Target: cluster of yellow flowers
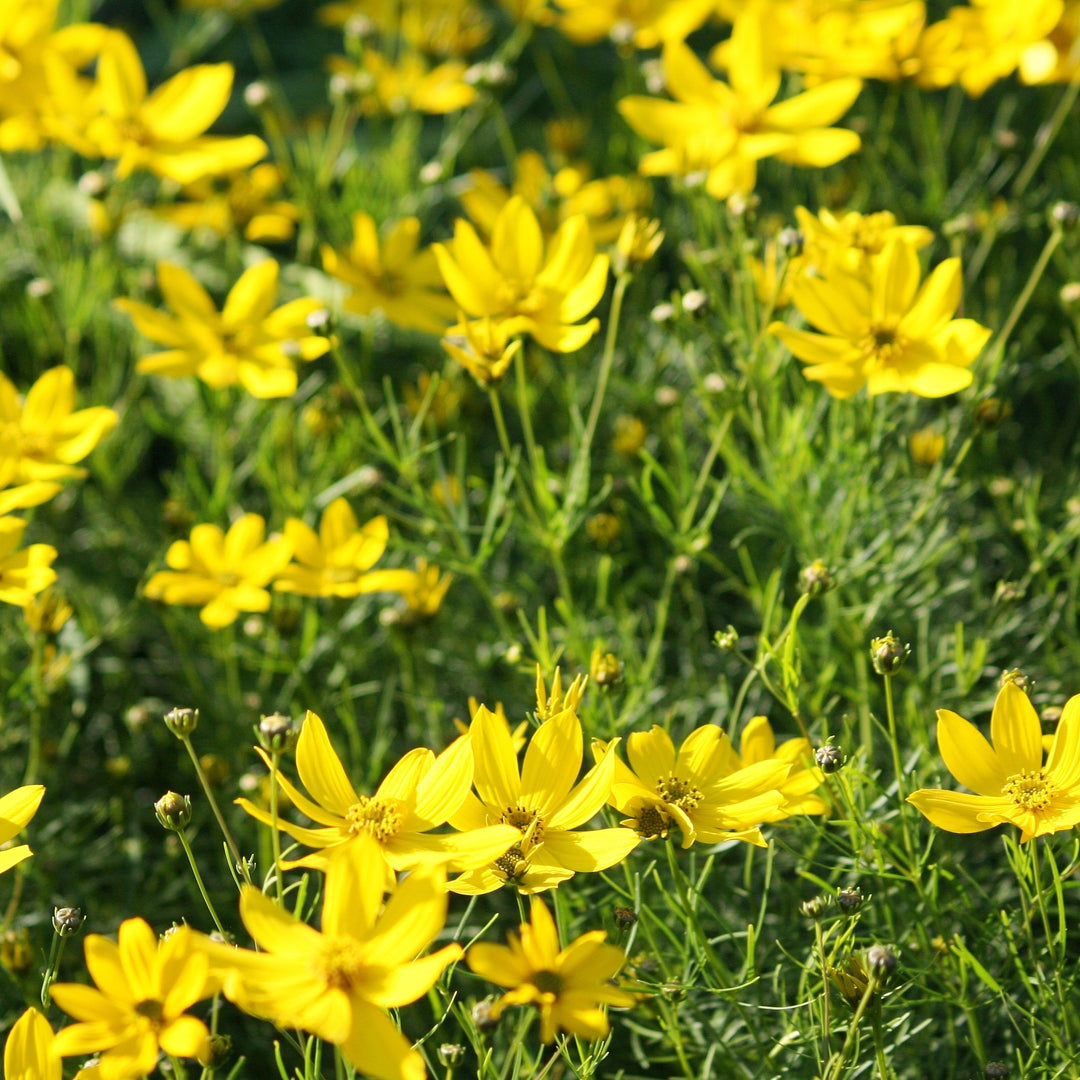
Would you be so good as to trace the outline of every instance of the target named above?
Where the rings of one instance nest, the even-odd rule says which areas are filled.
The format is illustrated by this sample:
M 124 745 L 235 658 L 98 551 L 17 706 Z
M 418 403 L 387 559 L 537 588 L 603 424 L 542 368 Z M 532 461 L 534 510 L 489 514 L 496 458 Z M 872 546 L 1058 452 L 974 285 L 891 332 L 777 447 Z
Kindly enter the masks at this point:
M 871 395 L 897 390 L 932 398 L 954 393 L 972 384 L 970 367 L 992 334 L 975 320 L 952 318 L 961 302 L 962 278 L 959 258 L 942 261 L 922 282 L 918 251 L 933 239 L 925 228 L 896 226 L 894 216 L 886 212 L 869 215 L 850 213 L 837 217 L 824 210 L 817 217 L 800 207 L 797 212 L 804 245 L 802 252 L 788 262 L 781 280 L 772 268 L 759 266 L 758 285 L 772 303 L 791 301 L 818 333 L 774 321 L 768 328 L 805 364 L 805 377 L 822 383 L 834 397 L 848 398 L 865 386 Z
M 364 593 L 387 591 L 400 593 L 413 617 L 429 617 L 437 611 L 453 578 L 419 559 L 415 570 L 370 570 L 384 553 L 389 535 L 386 518 L 379 516 L 361 527 L 346 499 L 338 497 L 323 512 L 318 535 L 300 519 L 289 518 L 283 535 L 265 539 L 265 520 L 256 513 L 243 514 L 226 532 L 214 524 L 197 524 L 187 540 L 174 541 L 164 556 L 169 569 L 155 573 L 145 585 L 145 596 L 168 604 L 199 606 L 202 621 L 215 630 L 232 624 L 241 612 L 266 612 L 271 605 L 270 585 L 274 590 L 314 597 L 354 597 Z

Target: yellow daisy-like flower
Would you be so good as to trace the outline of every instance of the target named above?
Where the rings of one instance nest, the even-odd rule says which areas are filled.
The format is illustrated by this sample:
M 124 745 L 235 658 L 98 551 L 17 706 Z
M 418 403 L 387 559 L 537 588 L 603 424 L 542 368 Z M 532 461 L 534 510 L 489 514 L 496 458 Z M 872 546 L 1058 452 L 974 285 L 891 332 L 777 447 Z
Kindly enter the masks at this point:
M 813 749 L 808 739 L 802 737 L 787 740 L 777 746 L 773 730 L 766 716 L 755 716 L 744 727 L 740 736 L 740 753 L 731 757 L 730 763 L 732 771 L 765 762 L 778 760 L 789 764 L 792 769 L 777 789 L 785 800 L 772 820 L 777 820 L 797 814 L 824 814 L 828 809 L 828 804 L 814 792 L 822 785 L 824 777 L 820 769 L 814 765 Z
M 13 790 L 0 798 L 0 845 L 6 845 L 20 832 L 25 828 L 37 811 L 45 791 L 42 785 L 26 785 Z M 17 845 L 12 847 L 3 847 L 0 851 L 0 873 L 5 872 L 32 855 L 29 845 Z
M 1076 826 L 1080 821 L 1080 694 L 1069 699 L 1064 708 L 1045 763 L 1043 759 L 1043 740 L 1039 718 L 1027 695 L 1012 682 L 1006 682 L 997 695 L 991 718 L 991 745 L 972 723 L 949 710 L 938 710 L 937 738 L 939 751 L 951 775 L 975 794 L 923 788 L 907 797 L 935 826 L 954 833 L 978 833 L 1002 824 L 1015 824 L 1021 831 L 1021 842 Z
M 806 261 L 827 277 L 830 266 L 838 260 L 853 273 L 867 274 L 870 257 L 880 254 L 891 240 L 899 239 L 918 252 L 933 242 L 934 233 L 924 226 L 899 226 L 893 213 L 886 211 L 867 214 L 849 211 L 837 215 L 824 208 L 815 214 L 800 206 L 794 210 L 803 240 L 803 253 Z
M 385 516 L 376 517 L 361 527 L 347 501 L 343 497 L 332 501 L 323 513 L 318 534 L 297 518 L 286 520 L 285 537 L 292 546 L 294 562 L 281 571 L 274 583 L 274 590 L 312 596 L 335 596 L 347 598 L 374 591 L 395 591 L 398 585 L 411 586 L 411 572 L 398 570 L 371 571 L 371 567 L 381 558 L 386 548 L 389 532 Z
M 476 87 L 464 80 L 468 64 L 459 60 L 451 60 L 431 66 L 421 53 L 412 50 L 394 60 L 371 48 L 364 50 L 359 62 L 343 57 L 330 57 L 327 66 L 333 75 L 349 81 L 360 93 L 360 111 L 369 115 L 383 113 L 396 116 L 409 112 L 440 115 L 466 108 L 476 99 Z
M 120 30 L 110 30 L 103 40 L 91 102 L 98 112 L 86 119 L 86 96 L 84 86 L 73 76 L 65 91 L 53 80 L 54 90 L 70 98 L 70 113 L 56 122 L 57 135 L 84 155 L 117 159 L 116 174 L 123 179 L 137 169 L 146 169 L 158 175 L 185 185 L 207 175 L 218 175 L 249 167 L 267 154 L 267 145 L 254 134 L 233 138 L 204 135 L 226 107 L 232 87 L 234 70 L 230 63 L 199 65 L 184 69 L 150 94 L 141 60 L 131 39 Z
M 227 533 L 214 524 L 198 524 L 192 530 L 189 541 L 174 541 L 166 554 L 167 571 L 156 572 L 147 583 L 144 593 L 148 598 L 175 605 L 201 606 L 200 617 L 206 625 L 216 629 L 232 624 L 241 612 L 264 612 L 269 609 L 271 596 L 266 586 L 285 569 L 291 558 L 291 544 L 282 536 L 264 542 L 265 522 L 259 514 L 246 514 L 231 525 Z
M 863 85 L 858 78 L 837 78 L 780 103 L 772 104 L 781 84 L 781 69 L 766 60 L 761 16 L 753 9 L 738 17 L 732 34 L 728 83 L 714 79 L 688 46 L 680 41 L 668 41 L 663 50 L 663 63 L 667 86 L 675 101 L 633 95 L 619 101 L 619 111 L 636 132 L 665 148 L 645 155 L 638 169 L 645 175 L 686 175 L 707 172 L 706 190 L 717 199 L 754 190 L 757 160 L 772 156 L 799 166 L 822 167 L 838 161 L 860 149 L 860 136 L 849 130 L 831 127 L 854 102 Z
M 406 218 L 391 225 L 381 246 L 374 219 L 366 213 L 356 213 L 353 219 L 354 239 L 347 252 L 339 252 L 325 245 L 320 249 L 325 272 L 350 286 L 353 291 L 344 302 L 345 310 L 362 316 L 380 310 L 390 322 L 401 328 L 441 334 L 454 319 L 455 304 L 442 290 L 442 280 L 434 254 L 430 248 L 418 250 L 420 223 L 417 218 Z
M 610 802 L 628 818 L 623 822 L 644 839 L 667 838 L 673 826 L 680 828 L 684 849 L 697 842 L 711 844 L 735 839 L 765 846 L 758 826 L 781 816 L 785 799 L 779 790 L 791 771 L 792 762 L 773 757 L 740 767 L 727 735 L 715 724 L 706 724 L 693 731 L 676 750 L 669 734 L 656 724 L 649 732 L 633 732 L 627 739 L 628 767 L 616 758 L 614 781 Z M 594 756 L 610 751 L 610 744 L 593 743 Z
M 811 365 L 803 370 L 807 379 L 822 382 L 833 396 L 846 399 L 865 386 L 871 395 L 893 391 L 909 392 L 926 397 L 941 397 L 966 388 L 973 381 L 969 369 L 992 332 L 972 319 L 952 319 L 962 297 L 962 276 L 959 258 L 944 260 L 921 285 L 919 259 L 914 246 L 895 236 L 871 262 L 867 278 L 833 264 L 827 278 L 799 277 L 791 286 L 792 299 L 806 319 L 822 333 L 800 330 L 775 321 L 768 328 L 802 361 Z
M 437 565 L 431 564 L 423 557 L 419 557 L 413 570 L 394 571 L 393 591 L 399 592 L 405 604 L 405 620 L 411 622 L 433 618 L 438 612 L 453 580 L 453 574 L 442 573 Z
M 76 467 L 118 423 L 118 415 L 104 405 L 76 411 L 75 379 L 70 367 L 58 366 L 41 374 L 22 400 L 8 378 L 0 373 L 0 479 L 5 483 L 27 484 L 29 489 L 23 495 L 33 501 L 19 502 L 19 506 L 36 505 L 59 491 L 54 481 L 82 478 L 87 470 Z
M 382 1080 L 424 1080 L 427 1074 L 422 1059 L 384 1011 L 412 1003 L 429 991 L 445 968 L 463 955 L 460 945 L 450 944 L 430 955 L 418 957 L 444 927 L 448 902 L 441 868 L 431 867 L 411 873 L 394 892 L 381 912 L 384 880 L 382 857 L 374 840 L 364 835 L 330 861 L 325 880 L 320 932 L 298 920 L 250 885 L 243 888 L 240 903 L 241 918 L 262 952 L 235 949 L 206 940 L 203 944 L 227 997 L 245 1011 L 289 1028 L 300 1028 L 342 1048 L 345 1057 L 360 1073 Z
M 597 764 L 577 783 L 582 760 L 583 740 L 580 720 L 571 708 L 544 722 L 531 736 L 520 771 L 512 737 L 507 726 L 482 705 L 474 716 L 470 730 L 476 762 L 474 782 L 479 798 L 470 794 L 459 811 L 449 819 L 456 829 L 477 829 L 498 823 L 513 826 L 518 834 L 512 848 L 491 864 L 454 879 L 447 887 L 456 892 L 470 894 L 487 893 L 509 883 L 526 893 L 540 892 L 558 885 L 578 872 L 599 872 L 619 862 L 638 844 L 638 836 L 627 828 L 578 829 L 598 813 L 610 794 L 615 768 L 614 745 L 601 755 Z
M 79 1022 L 56 1033 L 52 1051 L 62 1057 L 102 1052 L 100 1070 L 101 1080 L 134 1080 L 154 1071 L 160 1051 L 180 1057 L 197 1057 L 206 1053 L 210 1033 L 203 1022 L 185 1011 L 214 991 L 206 955 L 193 947 L 194 930 L 182 925 L 159 942 L 146 921 L 136 918 L 122 922 L 117 943 L 97 934 L 85 938 L 85 962 L 97 988 L 69 982 L 52 985 L 52 999 Z
M 441 862 L 459 870 L 482 865 L 503 854 L 518 838 L 515 829 L 484 824 L 460 833 L 440 834 L 433 832 L 456 814 L 467 797 L 473 774 L 473 756 L 470 738 L 460 737 L 438 756 L 425 747 L 411 750 L 390 771 L 371 796 L 358 794 L 348 778 L 320 717 L 308 710 L 296 748 L 297 772 L 311 799 L 278 772 L 279 785 L 293 805 L 320 827 L 302 827 L 278 818 L 278 827 L 298 842 L 318 850 L 298 860 L 282 863 L 284 868 L 304 867 L 325 870 L 333 850 L 351 845 L 360 835 L 374 837 L 389 870 L 404 871 Z M 242 797 L 235 802 L 263 824 L 274 825 L 271 815 Z M 269 766 L 269 757 L 259 749 L 260 755 Z
M 457 329 L 462 335 L 455 340 L 444 338 L 442 344 L 447 353 L 463 367 L 481 385 L 487 387 L 499 382 L 522 347 L 522 339 L 512 338 L 507 332 L 507 322 L 486 317 L 471 321 L 459 311 Z
M 472 224 L 458 218 L 452 242 L 433 246 L 443 278 L 457 305 L 469 316 L 501 319 L 507 337 L 526 332 L 546 347 L 558 352 L 572 352 L 582 347 L 600 328 L 599 318 L 580 323 L 597 305 L 605 292 L 609 268 L 608 256 L 596 254 L 586 217 L 578 215 L 563 222 L 547 246 L 535 213 L 520 196 L 513 196 L 500 211 L 493 227 L 490 248 L 483 243 Z M 454 326 L 449 333 L 463 333 L 463 326 Z
M 256 398 L 274 398 L 292 395 L 298 386 L 296 362 L 314 360 L 329 351 L 333 341 L 312 331 L 308 320 L 325 305 L 315 298 L 300 298 L 274 309 L 278 291 L 279 265 L 269 258 L 247 269 L 233 286 L 220 313 L 202 285 L 182 267 L 163 262 L 158 264 L 158 285 L 174 316 L 129 299 L 117 299 L 114 305 L 128 314 L 141 334 L 169 348 L 145 357 L 136 364 L 137 372 L 174 377 L 196 376 L 215 389 L 240 384 Z
M 492 1005 L 491 1018 L 496 1020 L 509 1005 L 535 1005 L 541 1014 L 540 1040 L 551 1043 L 559 1030 L 587 1039 L 604 1038 L 611 1030 L 604 1006 L 631 1007 L 637 1002 L 635 996 L 610 982 L 626 962 L 623 951 L 605 942 L 605 931 L 592 931 L 577 937 L 566 949 L 560 949 L 557 929 L 549 911 L 538 897 L 531 901 L 531 923 L 520 923 L 518 935 L 508 934 L 509 947 L 481 942 L 470 947 L 466 959 L 471 970 L 494 984 L 511 989 Z
M 57 575 L 51 566 L 58 554 L 54 546 L 43 544 L 33 544 L 23 550 L 17 550 L 26 526 L 25 520 L 12 517 L 0 517 L 0 602 L 24 607 L 32 601 L 33 597 L 54 583 Z

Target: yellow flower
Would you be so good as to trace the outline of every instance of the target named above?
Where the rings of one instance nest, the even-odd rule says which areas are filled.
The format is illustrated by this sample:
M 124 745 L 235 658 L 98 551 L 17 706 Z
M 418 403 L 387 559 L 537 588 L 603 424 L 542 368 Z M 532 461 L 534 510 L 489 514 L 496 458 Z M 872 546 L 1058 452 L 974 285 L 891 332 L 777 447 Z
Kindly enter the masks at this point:
M 634 732 L 626 739 L 629 768 L 617 759 L 610 802 L 628 818 L 623 822 L 643 838 L 666 838 L 674 824 L 681 830 L 684 849 L 696 842 L 711 844 L 736 839 L 764 846 L 759 824 L 776 819 L 786 800 L 779 790 L 791 771 L 792 762 L 773 758 L 740 767 L 727 736 L 716 724 L 705 724 L 685 738 L 677 754 L 669 733 L 655 724 L 649 732 Z M 594 740 L 593 756 L 611 752 L 611 745 Z
M 908 442 L 910 456 L 915 464 L 928 468 L 936 464 L 944 452 L 946 444 L 945 434 L 932 427 L 925 427 L 911 433 Z
M 608 37 L 619 46 L 631 44 L 638 49 L 653 49 L 672 39 L 682 40 L 705 23 L 714 10 L 714 0 L 601 0 L 560 0 L 561 16 L 557 21 L 558 29 L 576 44 L 591 44 Z
M 331 346 L 331 340 L 313 332 L 307 320 L 325 306 L 314 298 L 298 299 L 274 309 L 278 289 L 279 265 L 270 258 L 247 269 L 230 291 L 220 314 L 206 291 L 192 275 L 179 266 L 163 262 L 158 264 L 158 283 L 164 299 L 176 315 L 170 315 L 131 299 L 117 299 L 114 305 L 128 314 L 142 335 L 168 347 L 166 351 L 150 354 L 139 361 L 135 369 L 141 373 L 177 377 L 195 375 L 213 388 L 241 385 L 256 398 L 288 397 L 297 389 L 296 361 L 310 361 L 327 353 Z
M 73 610 L 59 591 L 49 588 L 31 599 L 23 608 L 24 617 L 30 629 L 37 633 L 49 636 L 56 636 L 74 614 Z
M 638 844 L 638 838 L 630 829 L 614 828 L 578 831 L 578 827 L 592 819 L 608 799 L 614 774 L 614 744 L 575 787 L 582 761 L 583 740 L 580 720 L 570 708 L 545 721 L 531 736 L 520 772 L 512 738 L 506 726 L 481 705 L 470 728 L 476 764 L 474 782 L 479 798 L 469 795 L 460 810 L 449 819 L 458 829 L 477 829 L 499 823 L 513 826 L 519 834 L 513 847 L 490 865 L 460 876 L 447 886 L 455 892 L 470 894 L 488 893 L 508 883 L 529 894 L 553 888 L 577 872 L 599 872 L 619 862 Z
M 917 252 L 932 243 L 935 236 L 930 229 L 920 226 L 900 226 L 892 213 L 887 211 L 865 214 L 850 211 L 837 215 L 824 208 L 814 215 L 803 207 L 797 207 L 795 211 L 803 241 L 805 261 L 827 277 L 833 263 L 838 260 L 851 273 L 865 275 L 869 269 L 871 257 L 881 253 L 891 239 L 899 239 Z
M 213 179 L 205 178 L 186 186 L 182 193 L 186 200 L 171 206 L 156 208 L 155 215 L 185 230 L 207 228 L 223 238 L 239 233 L 251 243 L 287 242 L 294 234 L 299 211 L 294 204 L 276 198 L 283 184 L 282 172 L 278 166 L 264 162 L 249 171 L 236 172 L 224 179 L 224 188 L 215 183 Z
M 792 299 L 806 319 L 823 333 L 799 330 L 775 321 L 768 328 L 801 360 L 812 365 L 803 371 L 808 379 L 822 382 L 833 396 L 847 399 L 865 385 L 871 395 L 893 391 L 907 391 L 926 397 L 941 397 L 966 388 L 973 379 L 968 369 L 992 333 L 972 319 L 951 319 L 961 300 L 962 276 L 958 257 L 941 262 L 921 286 L 919 260 L 913 246 L 898 237 L 890 240 L 880 254 L 871 258 L 868 278 L 834 264 L 827 278 L 801 277 L 792 284 Z
M 394 571 L 393 590 L 400 593 L 406 606 L 406 618 L 409 622 L 432 618 L 437 614 L 453 579 L 453 574 L 442 574 L 437 566 L 430 564 L 424 557 L 418 557 L 415 570 Z
M 410 112 L 438 115 L 460 110 L 473 103 L 476 97 L 476 87 L 463 80 L 468 66 L 463 61 L 452 60 L 430 67 L 420 52 L 411 51 L 393 60 L 372 49 L 365 49 L 358 63 L 344 57 L 330 57 L 327 65 L 332 74 L 346 80 L 360 92 L 360 111 L 366 114 L 386 113 L 395 116 Z
M 860 137 L 850 130 L 829 127 L 852 105 L 862 86 L 858 78 L 835 79 L 780 103 L 771 104 L 782 83 L 780 69 L 766 60 L 760 14 L 750 9 L 737 19 L 732 35 L 728 83 L 715 80 L 686 44 L 672 40 L 664 46 L 663 62 L 667 85 L 676 102 L 634 95 L 619 101 L 619 110 L 634 131 L 666 148 L 645 155 L 638 169 L 645 175 L 686 175 L 707 172 L 706 190 L 717 199 L 754 190 L 757 160 L 771 156 L 796 165 L 816 167 L 828 166 L 857 151 Z
M 292 547 L 294 562 L 281 571 L 274 583 L 274 590 L 310 596 L 354 597 L 362 593 L 385 590 L 394 591 L 398 582 L 409 583 L 408 571 L 384 571 L 368 572 L 384 553 L 389 535 L 386 518 L 382 515 L 373 519 L 361 527 L 345 498 L 337 498 L 327 507 L 322 516 L 319 535 L 297 518 L 286 520 L 285 536 Z
M 325 245 L 320 250 L 325 271 L 351 287 L 353 291 L 345 301 L 345 310 L 364 316 L 378 309 L 393 324 L 402 328 L 441 334 L 454 317 L 455 306 L 442 290 L 442 279 L 431 248 L 417 250 L 420 228 L 418 218 L 407 218 L 392 224 L 381 247 L 374 220 L 367 213 L 356 213 L 353 219 L 354 242 L 346 253 L 340 253 Z
M 214 524 L 198 524 L 192 530 L 189 541 L 175 541 L 167 551 L 166 560 L 169 570 L 155 573 L 145 586 L 145 596 L 174 605 L 201 606 L 200 617 L 207 626 L 218 629 L 233 623 L 241 612 L 264 612 L 269 609 L 271 596 L 266 586 L 288 565 L 292 552 L 290 542 L 282 536 L 264 542 L 265 522 L 259 514 L 245 514 L 231 525 L 227 534 Z
M 771 725 L 765 716 L 755 716 L 744 727 L 740 737 L 740 755 L 734 755 L 731 762 L 732 770 L 749 767 L 764 762 L 778 760 L 791 765 L 791 771 L 777 787 L 784 800 L 775 817 L 769 820 L 778 820 L 796 814 L 824 814 L 829 805 L 814 793 L 822 785 L 824 778 L 820 769 L 813 765 L 813 750 L 807 738 L 789 739 L 777 746 Z
M 952 775 L 975 794 L 923 788 L 907 797 L 931 823 L 949 832 L 978 833 L 1002 824 L 1013 824 L 1021 829 L 1021 842 L 1076 826 L 1080 821 L 1080 695 L 1070 698 L 1064 707 L 1045 765 L 1040 719 L 1023 689 L 1008 681 L 997 694 L 991 719 L 991 745 L 973 724 L 947 709 L 938 710 L 937 742 L 940 754 Z
M 507 331 L 507 320 L 494 320 L 489 316 L 471 321 L 459 311 L 457 329 L 462 335 L 455 340 L 444 338 L 442 344 L 447 353 L 472 375 L 479 384 L 486 387 L 498 382 L 506 373 L 515 356 L 523 346 L 520 338 L 511 339 Z
M 342 1048 L 345 1058 L 362 1074 L 382 1080 L 424 1080 L 427 1074 L 421 1057 L 383 1010 L 406 1006 L 428 992 L 446 967 L 462 956 L 461 946 L 452 943 L 427 956 L 417 957 L 443 928 L 448 904 L 441 867 L 412 872 L 395 891 L 380 914 L 384 877 L 379 847 L 365 835 L 330 861 L 325 880 L 320 932 L 301 922 L 250 885 L 243 888 L 239 908 L 245 926 L 262 951 L 255 953 L 204 940 L 203 946 L 222 982 L 225 995 L 243 1010 L 289 1028 L 300 1028 Z
M 53 1031 L 46 1017 L 35 1008 L 28 1008 L 9 1031 L 4 1050 L 4 1075 L 7 1080 L 62 1080 L 62 1065 L 59 1057 L 51 1053 Z
M 591 931 L 576 938 L 567 948 L 560 950 L 557 929 L 544 903 L 535 896 L 531 902 L 531 923 L 520 923 L 518 935 L 508 934 L 509 947 L 482 942 L 471 946 L 466 957 L 470 968 L 491 983 L 511 989 L 492 1006 L 491 1017 L 497 1019 L 508 1005 L 534 1004 L 540 1012 L 540 1039 L 550 1044 L 559 1030 L 587 1039 L 605 1038 L 611 1028 L 603 1006 L 630 1007 L 637 1003 L 634 995 L 617 987 L 610 982 L 626 962 L 622 949 L 604 943 L 605 931 Z
M 0 798 L 0 845 L 6 845 L 20 832 L 26 827 L 37 811 L 45 791 L 42 785 L 27 785 L 15 789 Z M 18 845 L 0 850 L 0 873 L 5 872 L 32 855 L 29 845 Z
M 539 663 L 537 664 L 535 682 L 536 716 L 539 721 L 546 721 L 568 710 L 576 712 L 584 695 L 588 680 L 588 675 L 578 674 L 564 691 L 562 686 L 561 669 L 556 667 L 552 678 L 551 689 L 549 694 Z
M 57 576 L 51 565 L 58 553 L 54 547 L 44 544 L 33 544 L 23 550 L 17 550 L 26 526 L 26 521 L 13 517 L 0 517 L 0 601 L 22 607 L 30 603 L 35 595 L 43 591 L 55 582 Z
M 418 51 L 439 56 L 465 56 L 487 40 L 491 30 L 488 14 L 479 6 L 467 0 L 409 0 L 404 4 L 399 0 L 344 0 L 325 4 L 318 11 L 319 21 L 332 26 L 344 27 L 357 18 L 365 25 L 373 24 L 384 36 L 398 36 Z
M 547 348 L 560 352 L 572 352 L 582 347 L 601 327 L 597 318 L 578 324 L 599 303 L 606 287 L 609 264 L 608 257 L 596 254 L 585 216 L 579 215 L 564 221 L 546 246 L 536 215 L 519 196 L 512 197 L 500 211 L 494 225 L 490 249 L 482 243 L 472 224 L 458 218 L 452 243 L 433 245 L 445 283 L 460 308 L 470 316 L 504 319 L 507 336 L 526 332 Z M 449 333 L 460 333 L 463 329 L 457 325 Z
M 350 782 L 320 718 L 308 710 L 296 748 L 297 773 L 313 798 L 309 798 L 278 772 L 280 786 L 296 808 L 320 827 L 301 827 L 279 818 L 278 827 L 299 842 L 318 851 L 282 866 L 325 869 L 332 850 L 351 845 L 359 835 L 374 837 L 389 869 L 402 872 L 438 862 L 460 869 L 482 865 L 501 855 L 516 839 L 516 831 L 505 827 L 475 827 L 466 832 L 439 835 L 432 832 L 453 816 L 467 798 L 473 774 L 473 756 L 470 738 L 460 737 L 438 756 L 425 747 L 411 750 L 391 769 L 372 796 L 358 794 Z M 263 824 L 272 825 L 272 817 L 243 798 L 236 803 Z M 260 750 L 260 755 L 269 766 L 269 757 Z
M 18 502 L 19 506 L 36 505 L 45 499 L 36 497 L 49 490 L 48 498 L 58 490 L 53 482 L 86 476 L 86 470 L 76 467 L 118 423 L 118 415 L 111 409 L 101 406 L 75 411 L 74 373 L 68 368 L 61 366 L 47 370 L 40 376 L 22 401 L 8 378 L 0 372 L 0 458 L 16 458 L 17 463 L 14 468 L 0 460 L 0 481 L 30 484 L 26 496 L 34 501 Z
M 66 117 L 56 133 L 83 155 L 117 159 L 116 173 L 122 179 L 138 169 L 148 169 L 157 175 L 186 185 L 201 177 L 237 171 L 253 164 L 268 153 L 264 141 L 253 135 L 230 138 L 204 135 L 224 110 L 231 92 L 234 70 L 230 63 L 199 65 L 185 69 L 149 94 L 143 66 L 133 43 L 121 30 L 111 30 L 102 44 L 92 100 L 99 110 L 82 128 Z M 80 88 L 72 85 L 67 92 L 69 100 Z
M 53 1053 L 63 1057 L 102 1051 L 100 1071 L 104 1080 L 127 1080 L 145 1076 L 156 1068 L 160 1051 L 183 1058 L 204 1055 L 210 1037 L 205 1023 L 184 1011 L 213 992 L 207 956 L 193 948 L 194 931 L 183 925 L 159 942 L 147 922 L 138 918 L 125 920 L 120 926 L 118 945 L 96 933 L 85 938 L 85 963 L 98 989 L 74 983 L 55 984 L 51 991 L 54 1002 L 80 1022 L 58 1031 L 52 1046 Z

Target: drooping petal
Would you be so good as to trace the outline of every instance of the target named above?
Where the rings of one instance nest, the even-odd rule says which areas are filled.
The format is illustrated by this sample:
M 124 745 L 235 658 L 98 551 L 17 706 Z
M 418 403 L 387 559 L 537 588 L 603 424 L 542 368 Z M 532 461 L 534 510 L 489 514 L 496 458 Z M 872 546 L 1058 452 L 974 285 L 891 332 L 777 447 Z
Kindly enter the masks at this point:
M 935 789 L 921 789 L 908 796 L 907 801 L 913 804 L 933 824 L 947 831 L 957 833 L 975 833 L 985 831 L 1010 819 L 1010 811 L 1016 808 L 1010 799 L 993 799 L 978 795 Z

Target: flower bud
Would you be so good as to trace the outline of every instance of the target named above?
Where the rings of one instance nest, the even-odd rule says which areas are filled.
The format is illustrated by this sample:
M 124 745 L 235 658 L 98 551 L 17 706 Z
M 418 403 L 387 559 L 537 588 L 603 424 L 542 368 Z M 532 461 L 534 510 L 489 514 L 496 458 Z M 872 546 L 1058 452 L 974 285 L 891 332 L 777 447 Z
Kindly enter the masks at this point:
M 217 1069 L 225 1065 L 232 1053 L 232 1041 L 230 1037 L 224 1034 L 212 1033 L 204 1049 L 198 1056 L 199 1063 L 208 1069 Z
M 831 774 L 838 771 L 844 763 L 844 754 L 840 747 L 829 743 L 817 748 L 815 752 L 815 762 L 824 774 Z
M 1003 687 L 1006 683 L 1012 683 L 1029 695 L 1034 686 L 1034 681 L 1019 669 L 1011 669 L 1002 673 L 999 684 Z
M 162 827 L 171 831 L 179 832 L 190 822 L 191 814 L 191 803 L 190 796 L 181 795 L 173 791 L 169 791 L 154 803 L 154 807 L 157 818 Z
M 616 926 L 621 930 L 627 930 L 637 922 L 638 917 L 636 911 L 632 908 L 624 906 L 619 906 L 614 909 L 613 915 Z
M 714 636 L 714 644 L 723 651 L 735 651 L 738 646 L 739 636 L 738 632 L 733 626 L 729 625 L 724 631 L 718 631 Z
M 24 926 L 4 931 L 0 938 L 0 966 L 17 978 L 26 975 L 34 964 L 35 954 L 30 942 L 29 932 Z
M 1072 202 L 1059 201 L 1051 207 L 1050 215 L 1052 221 L 1063 229 L 1073 229 L 1080 220 L 1080 206 Z
M 910 646 L 900 641 L 891 630 L 883 637 L 873 639 L 871 643 L 871 656 L 874 669 L 879 675 L 888 676 L 896 673 L 903 665 L 910 653 Z
M 85 916 L 79 908 L 65 907 L 59 907 L 54 909 L 52 924 L 55 932 L 61 937 L 70 937 L 77 933 L 85 921 Z
M 590 677 L 602 688 L 610 688 L 616 686 L 622 679 L 622 664 L 612 652 L 604 653 L 598 646 L 592 653 L 590 667 Z
M 865 956 L 866 967 L 869 974 L 876 977 L 880 985 L 888 982 L 898 967 L 898 961 L 894 952 L 888 946 L 876 945 L 867 949 Z
M 823 918 L 827 911 L 829 906 L 829 898 L 819 894 L 801 903 L 799 909 L 801 914 L 810 919 L 817 921 Z
M 437 1050 L 437 1057 L 441 1065 L 449 1070 L 452 1069 L 464 1060 L 466 1053 L 465 1047 L 459 1044 L 449 1043 L 444 1043 L 439 1046 Z
M 840 889 L 837 894 L 836 901 L 838 907 L 843 914 L 849 916 L 854 915 L 863 906 L 865 899 L 858 886 L 849 888 Z
M 473 1022 L 479 1031 L 484 1032 L 492 1029 L 498 1024 L 498 1019 L 492 1017 L 492 1001 L 485 999 L 477 1002 L 473 1007 L 471 1011 L 471 1017 Z
M 199 718 L 199 710 L 185 707 L 175 707 L 165 714 L 164 721 L 168 729 L 179 739 L 183 739 L 193 734 L 197 727 Z
M 986 1064 L 984 1071 L 984 1077 L 988 1080 L 1007 1080 L 1009 1074 L 1009 1070 L 1006 1063 L 999 1061 L 991 1061 Z
M 801 570 L 799 577 L 799 584 L 802 592 L 811 597 L 817 597 L 834 588 L 836 583 L 832 570 L 821 560 L 817 559 Z
M 269 753 L 287 753 L 294 747 L 299 735 L 299 727 L 290 716 L 280 713 L 273 713 L 268 715 L 263 715 L 254 730 L 260 745 Z

